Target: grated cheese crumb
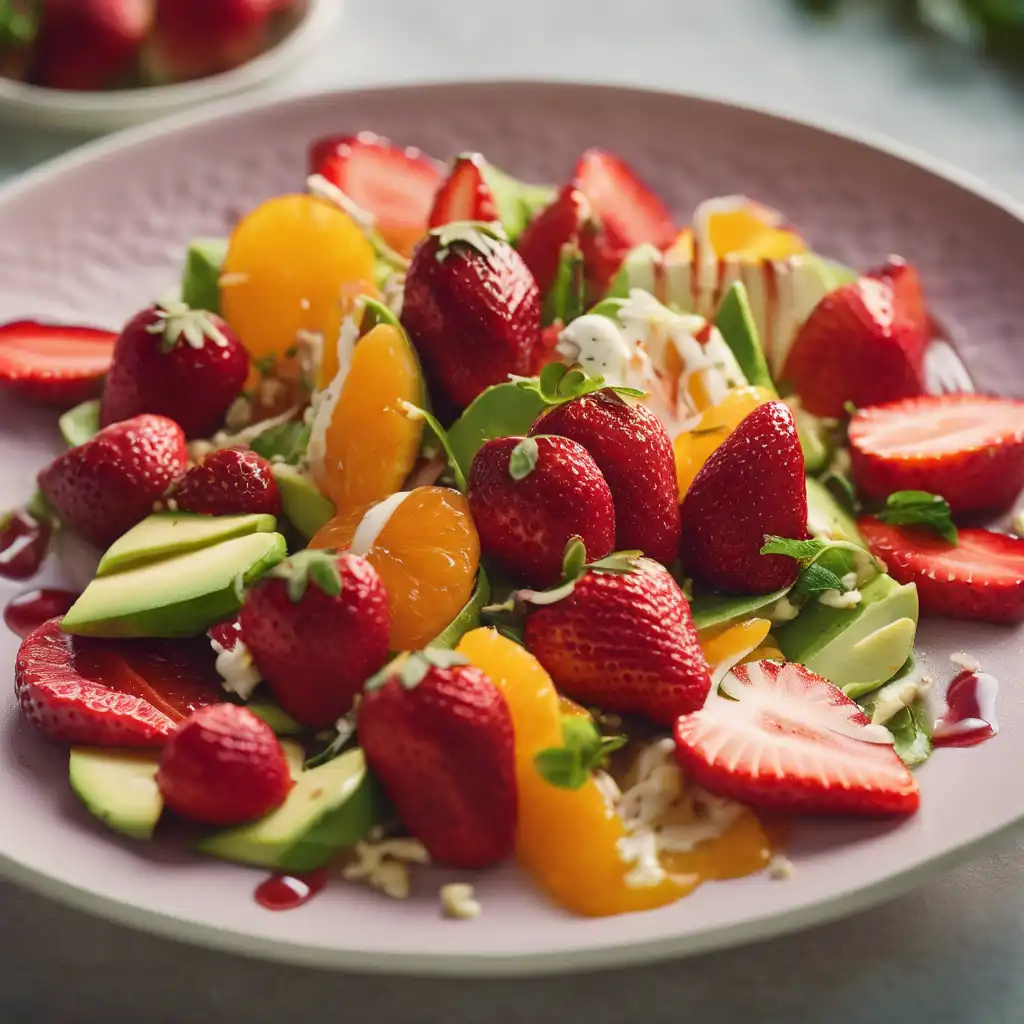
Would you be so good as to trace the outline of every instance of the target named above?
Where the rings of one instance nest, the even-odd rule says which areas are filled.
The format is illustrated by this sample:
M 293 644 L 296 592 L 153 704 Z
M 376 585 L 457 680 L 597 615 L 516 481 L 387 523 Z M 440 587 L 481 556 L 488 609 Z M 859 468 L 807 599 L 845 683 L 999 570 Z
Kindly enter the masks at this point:
M 454 883 L 443 886 L 439 893 L 444 915 L 448 918 L 458 920 L 469 920 L 480 916 L 482 909 L 481 903 L 475 898 L 475 891 L 473 885 L 462 883 Z
M 776 853 L 771 858 L 768 865 L 768 869 L 769 877 L 775 880 L 787 880 L 791 878 L 795 872 L 795 866 L 789 858 L 782 854 Z
M 426 849 L 420 841 L 410 838 L 396 838 L 370 842 L 362 841 L 356 844 L 354 851 L 355 859 L 343 868 L 343 877 L 350 881 L 364 881 L 371 887 L 394 899 L 407 899 L 411 891 L 410 864 L 427 864 L 430 859 Z

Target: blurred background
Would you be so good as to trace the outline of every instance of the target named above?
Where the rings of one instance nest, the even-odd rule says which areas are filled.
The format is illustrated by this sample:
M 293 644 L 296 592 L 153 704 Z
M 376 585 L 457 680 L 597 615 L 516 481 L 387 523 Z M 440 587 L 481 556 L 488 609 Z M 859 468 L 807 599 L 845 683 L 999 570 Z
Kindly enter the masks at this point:
M 239 28 L 253 11 L 258 31 L 224 37 L 201 17 L 220 5 L 211 0 L 181 0 L 182 21 L 151 22 L 151 0 L 48 0 L 66 26 L 36 24 L 30 0 L 0 0 L 0 63 L 5 73 L 37 84 L 0 80 L 0 182 L 97 134 L 81 114 L 83 90 L 40 97 L 42 87 L 102 84 L 115 120 L 125 90 L 179 88 L 160 83 L 189 79 L 181 105 L 189 109 L 216 89 L 216 74 L 240 61 L 267 60 L 316 9 L 329 14 L 305 44 L 268 69 L 259 86 L 268 97 L 333 88 L 458 79 L 572 79 L 693 92 L 891 137 L 950 162 L 1024 202 L 1024 0 L 522 0 L 308 0 L 308 5 L 268 0 L 231 0 Z M 621 1022 L 699 1019 L 704 1024 L 735 1021 L 1008 1022 L 1024 1020 L 1019 901 L 1006 897 L 1019 887 L 1020 842 L 1013 839 L 988 857 L 865 915 L 771 943 L 680 963 L 583 978 L 494 983 L 367 979 L 258 964 L 129 932 L 0 884 L 0 1021 L 6 1024 L 94 1021 L 176 1024 L 184 1019 L 259 1023 L 340 1017 L 347 1022 L 439 1021 Z M 88 34 L 89 16 L 126 18 L 111 50 Z M 963 914 L 942 913 L 951 900 Z M 139 120 L 137 107 L 122 118 Z

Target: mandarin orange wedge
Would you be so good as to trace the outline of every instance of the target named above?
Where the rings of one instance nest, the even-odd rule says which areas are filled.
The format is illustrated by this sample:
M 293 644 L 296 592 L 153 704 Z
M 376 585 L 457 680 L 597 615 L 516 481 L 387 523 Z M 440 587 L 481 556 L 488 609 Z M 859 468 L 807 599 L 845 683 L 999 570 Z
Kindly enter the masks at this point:
M 296 343 L 300 331 L 316 332 L 327 338 L 327 327 L 343 284 L 373 280 L 376 254 L 363 232 L 348 215 L 325 200 L 302 194 L 280 196 L 264 203 L 242 219 L 231 235 L 221 277 L 221 304 L 224 317 L 235 330 L 253 358 L 280 357 Z
M 445 487 L 429 486 L 394 495 L 366 509 L 352 509 L 327 523 L 311 541 L 310 547 L 350 549 L 366 557 L 380 575 L 389 596 L 392 650 L 416 650 L 430 643 L 457 617 L 472 595 L 479 564 L 479 540 L 463 494 Z

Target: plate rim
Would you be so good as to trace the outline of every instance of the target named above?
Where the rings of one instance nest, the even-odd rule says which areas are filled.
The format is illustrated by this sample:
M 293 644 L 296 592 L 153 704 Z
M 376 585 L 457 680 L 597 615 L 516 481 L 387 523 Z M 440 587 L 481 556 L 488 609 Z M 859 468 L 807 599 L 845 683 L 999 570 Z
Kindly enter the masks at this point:
M 492 977 L 564 973 L 648 963 L 753 942 L 807 928 L 874 906 L 995 846 L 1024 824 L 1024 808 L 992 832 L 969 838 L 937 854 L 880 879 L 760 919 L 724 925 L 692 935 L 658 937 L 638 942 L 608 943 L 599 947 L 567 944 L 560 952 L 489 954 L 470 958 L 457 954 L 422 952 L 369 952 L 280 939 L 151 909 L 129 899 L 112 898 L 44 873 L 0 850 L 0 873 L 19 884 L 96 916 L 167 938 L 262 958 L 319 967 L 376 973 Z M 0 188 L 0 208 L 33 189 L 84 164 L 202 124 L 206 126 L 260 112 L 278 111 L 335 97 L 388 97 L 407 93 L 470 88 L 507 90 L 526 89 L 579 90 L 634 95 L 639 102 L 656 97 L 702 103 L 728 110 L 738 110 L 812 130 L 858 144 L 914 166 L 988 202 L 1024 226 L 1024 204 L 941 159 L 888 138 L 838 124 L 800 118 L 751 104 L 738 103 L 693 93 L 597 83 L 526 78 L 439 81 L 354 89 L 337 89 L 279 98 L 235 97 L 126 130 L 86 144 L 18 176 Z

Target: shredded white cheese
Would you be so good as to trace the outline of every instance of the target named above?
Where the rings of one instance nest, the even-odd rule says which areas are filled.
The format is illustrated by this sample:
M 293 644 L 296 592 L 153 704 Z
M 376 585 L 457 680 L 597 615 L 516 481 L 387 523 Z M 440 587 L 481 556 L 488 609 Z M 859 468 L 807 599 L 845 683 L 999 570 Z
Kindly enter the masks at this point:
M 343 868 L 343 877 L 350 881 L 364 881 L 371 887 L 394 899 L 407 899 L 411 891 L 410 864 L 427 864 L 430 859 L 426 849 L 420 841 L 410 838 L 396 838 L 370 842 L 360 841 L 354 849 L 355 859 Z
M 475 898 L 475 891 L 473 885 L 462 883 L 452 883 L 442 887 L 439 894 L 444 915 L 450 919 L 461 920 L 469 920 L 480 916 L 482 909 L 481 903 Z
M 237 695 L 242 701 L 248 701 L 263 677 L 256 666 L 250 651 L 239 637 L 232 648 L 226 648 L 215 639 L 210 638 L 211 647 L 217 655 L 215 664 L 216 670 L 222 678 L 222 686 L 225 691 Z

